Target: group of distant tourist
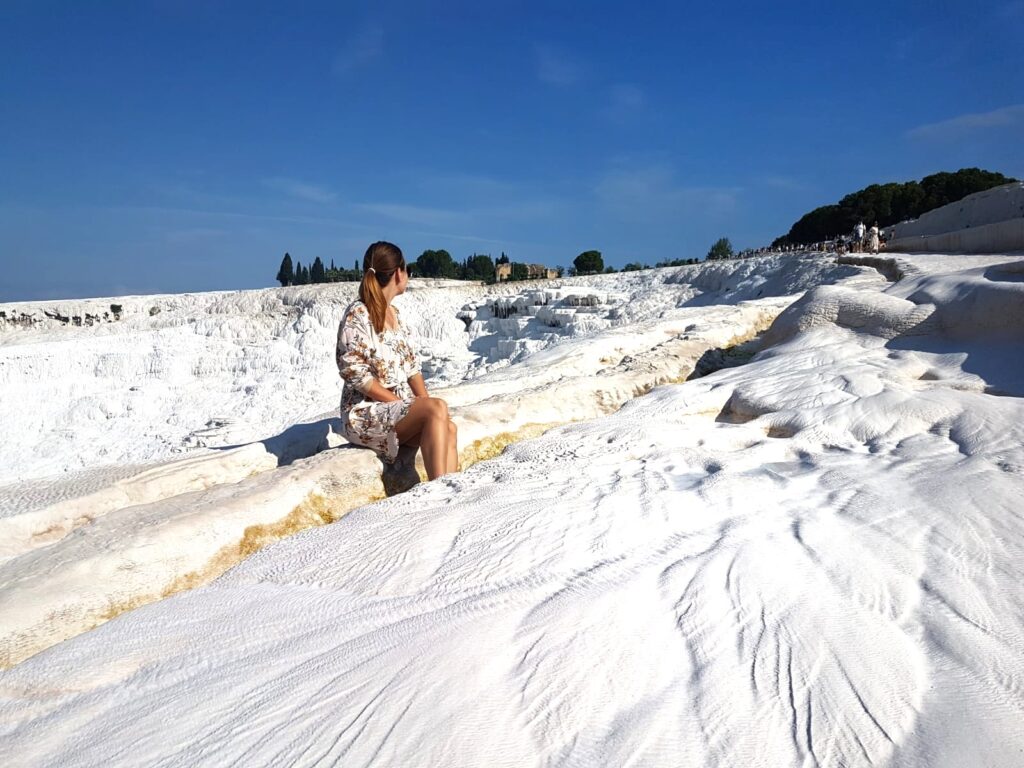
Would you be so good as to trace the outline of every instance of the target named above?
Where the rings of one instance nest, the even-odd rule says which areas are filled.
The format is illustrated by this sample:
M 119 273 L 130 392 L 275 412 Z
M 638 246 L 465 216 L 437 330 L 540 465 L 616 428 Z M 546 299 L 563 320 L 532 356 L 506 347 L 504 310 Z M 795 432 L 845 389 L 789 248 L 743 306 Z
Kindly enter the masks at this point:
M 863 222 L 858 222 L 850 234 L 838 236 L 832 240 L 813 243 L 803 248 L 819 252 L 843 254 L 848 253 L 862 253 L 866 252 L 875 253 L 885 249 L 886 243 L 886 237 L 876 223 L 868 229 Z
M 864 223 L 861 221 L 856 224 L 853 231 L 843 244 L 846 250 L 851 253 L 868 251 L 872 253 L 878 253 L 884 246 L 884 241 L 877 223 L 873 224 L 868 230 Z

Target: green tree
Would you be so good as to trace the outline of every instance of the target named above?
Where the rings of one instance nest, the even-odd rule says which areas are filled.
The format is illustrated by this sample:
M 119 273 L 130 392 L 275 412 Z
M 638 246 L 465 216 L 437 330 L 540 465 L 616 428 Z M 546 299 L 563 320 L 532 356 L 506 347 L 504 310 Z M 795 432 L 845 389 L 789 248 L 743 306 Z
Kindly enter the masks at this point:
M 495 281 L 495 265 L 490 256 L 483 254 L 474 254 L 467 259 L 464 266 L 464 279 L 491 282 Z
M 588 250 L 580 254 L 574 260 L 574 265 L 577 275 L 583 275 L 601 273 L 604 269 L 603 259 L 600 251 L 594 250 Z
M 293 285 L 304 285 L 303 273 L 303 269 L 301 261 L 296 260 L 294 272 L 294 278 Z
M 731 258 L 734 254 L 731 244 L 728 238 L 723 237 L 716 241 L 709 250 L 706 256 L 706 260 L 722 260 Z
M 458 268 L 448 251 L 443 250 L 425 250 L 414 263 L 415 271 L 418 276 L 440 278 L 456 278 L 458 274 Z
M 617 272 L 617 271 L 612 265 L 608 265 L 604 268 L 603 272 L 606 274 L 612 274 Z
M 835 235 L 849 233 L 859 221 L 884 227 L 918 217 L 931 210 L 959 200 L 968 195 L 1014 181 L 1002 174 L 974 168 L 964 168 L 954 173 L 942 172 L 925 177 L 918 182 L 875 184 L 845 196 L 838 203 L 822 206 L 807 213 L 794 223 L 787 234 L 776 239 L 772 246 L 813 243 L 832 239 Z
M 513 262 L 511 264 L 511 273 L 510 280 L 527 280 L 529 276 L 529 272 L 527 264 L 523 263 Z
M 622 271 L 624 272 L 641 271 L 639 270 L 650 269 L 647 265 L 636 262 L 630 262 L 624 266 Z
M 495 264 L 506 264 L 510 261 L 507 255 L 503 251 L 497 260 L 496 260 Z
M 310 283 L 321 283 L 326 282 L 324 266 L 319 256 L 315 258 L 315 259 L 310 272 Z
M 294 273 L 292 261 L 290 256 L 287 252 L 283 258 L 277 275 L 275 279 L 284 287 L 292 284 L 294 280 Z

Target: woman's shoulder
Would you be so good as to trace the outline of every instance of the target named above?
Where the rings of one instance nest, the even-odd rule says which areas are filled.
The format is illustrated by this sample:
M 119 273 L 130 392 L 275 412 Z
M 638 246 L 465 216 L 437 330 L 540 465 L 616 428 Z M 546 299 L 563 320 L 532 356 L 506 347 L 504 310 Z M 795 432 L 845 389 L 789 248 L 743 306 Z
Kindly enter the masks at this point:
M 361 300 L 357 299 L 348 304 L 343 313 L 343 318 L 352 318 L 363 319 L 369 317 L 369 312 L 367 307 Z
M 355 300 L 346 307 L 342 315 L 339 331 L 347 327 L 358 330 L 362 332 L 372 331 L 372 325 L 367 307 L 361 300 Z

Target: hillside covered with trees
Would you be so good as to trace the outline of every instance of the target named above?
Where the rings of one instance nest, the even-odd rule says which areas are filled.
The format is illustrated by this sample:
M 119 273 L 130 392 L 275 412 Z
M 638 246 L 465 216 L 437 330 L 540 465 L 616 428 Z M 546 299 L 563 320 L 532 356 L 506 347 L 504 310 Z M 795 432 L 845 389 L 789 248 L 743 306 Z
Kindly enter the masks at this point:
M 801 217 L 791 228 L 789 232 L 773 241 L 773 247 L 814 243 L 832 239 L 837 235 L 849 233 L 858 222 L 885 227 L 910 219 L 914 219 L 929 211 L 974 193 L 1012 182 L 1017 180 L 999 173 L 973 168 L 965 168 L 954 173 L 942 172 L 927 176 L 920 180 L 901 183 L 874 184 L 844 197 L 837 203 L 819 207 Z

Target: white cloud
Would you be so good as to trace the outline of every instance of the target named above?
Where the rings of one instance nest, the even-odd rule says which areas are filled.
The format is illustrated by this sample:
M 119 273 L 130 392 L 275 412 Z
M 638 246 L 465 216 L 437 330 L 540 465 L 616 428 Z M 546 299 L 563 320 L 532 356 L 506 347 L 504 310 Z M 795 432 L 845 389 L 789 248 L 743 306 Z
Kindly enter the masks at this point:
M 906 135 L 913 139 L 948 140 L 958 138 L 979 131 L 1024 123 L 1024 103 L 1004 107 L 987 112 L 965 114 L 942 121 L 919 126 L 908 131 Z
M 276 190 L 296 199 L 323 204 L 337 202 L 337 196 L 334 192 L 323 186 L 285 177 L 273 177 L 262 180 L 265 187 Z
M 536 65 L 538 78 L 543 82 L 553 86 L 566 87 L 576 84 L 582 78 L 583 70 L 581 64 L 563 52 L 547 45 L 538 45 L 536 49 Z
M 361 28 L 346 41 L 336 56 L 333 63 L 333 72 L 337 75 L 343 75 L 368 64 L 381 57 L 384 51 L 384 35 L 383 28 L 375 24 L 368 24 Z

